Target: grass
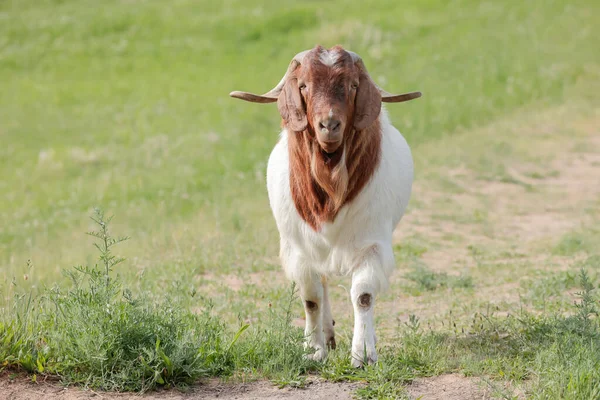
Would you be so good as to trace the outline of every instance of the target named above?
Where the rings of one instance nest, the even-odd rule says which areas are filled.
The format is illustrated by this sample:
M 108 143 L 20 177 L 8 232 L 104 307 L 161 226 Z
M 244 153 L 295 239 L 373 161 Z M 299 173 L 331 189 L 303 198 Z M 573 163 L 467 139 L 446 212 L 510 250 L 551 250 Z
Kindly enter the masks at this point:
M 67 288 L 51 287 L 39 296 L 18 294 L 0 320 L 0 358 L 4 360 L 3 368 L 21 368 L 32 374 L 56 374 L 66 383 L 75 383 L 105 390 L 146 391 L 159 385 L 183 388 L 201 378 L 212 377 L 266 377 L 281 385 L 303 386 L 307 371 L 318 372 L 329 380 L 363 380 L 369 383 L 356 393 L 364 399 L 406 396 L 402 385 L 416 378 L 460 370 L 467 374 L 484 374 L 492 377 L 491 387 L 500 386 L 493 380 L 529 381 L 533 398 L 560 398 L 569 399 L 596 398 L 600 393 L 600 326 L 598 318 L 600 296 L 586 269 L 581 268 L 577 284 L 581 288 L 569 316 L 557 314 L 536 315 L 521 309 L 516 316 L 498 317 L 490 310 L 475 315 L 469 325 L 459 332 L 456 323 L 449 323 L 447 330 L 425 330 L 414 315 L 397 332 L 398 345 L 387 345 L 381 351 L 381 363 L 361 370 L 352 369 L 344 352 L 336 352 L 325 365 L 304 359 L 301 329 L 293 327 L 291 306 L 296 298 L 295 288 L 291 287 L 284 309 L 269 309 L 268 323 L 256 326 L 241 325 L 237 331 L 229 330 L 214 313 L 210 301 L 206 301 L 204 312 L 194 314 L 181 305 L 179 298 L 196 294 L 182 293 L 157 303 L 142 295 L 134 296 L 114 274 L 115 267 L 124 260 L 115 256 L 112 248 L 127 238 L 113 239 L 108 230 L 109 219 L 98 209 L 93 218 L 99 229 L 89 233 L 98 239 L 99 264 L 65 270 L 72 284 Z M 589 260 L 593 269 L 600 269 L 597 260 Z M 511 399 L 513 395 L 505 390 L 503 396 Z
M 560 104 L 571 98 L 573 87 L 595 79 L 593 67 L 598 61 L 589 26 L 594 26 L 598 8 L 594 1 L 538 1 L 507 5 L 469 0 L 450 3 L 438 0 L 423 3 L 378 1 L 365 14 L 360 2 L 344 3 L 344 17 L 335 21 L 327 17 L 340 8 L 340 2 L 298 4 L 276 1 L 258 3 L 237 1 L 220 8 L 207 1 L 178 0 L 166 11 L 159 2 L 107 1 L 100 10 L 90 1 L 8 1 L 0 4 L 1 22 L 0 79 L 5 83 L 0 98 L 1 134 L 0 173 L 3 177 L 0 222 L 0 257 L 4 279 L 20 274 L 28 259 L 45 264 L 36 277 L 58 279 L 62 265 L 78 264 L 86 253 L 81 249 L 63 250 L 89 227 L 82 222 L 96 204 L 120 214 L 122 226 L 135 238 L 124 256 L 143 257 L 138 264 L 169 268 L 174 262 L 191 263 L 204 269 L 233 271 L 239 266 L 250 268 L 276 252 L 276 233 L 269 212 L 264 188 L 264 170 L 268 153 L 276 141 L 279 122 L 275 108 L 240 103 L 226 96 L 233 89 L 263 91 L 278 81 L 293 54 L 318 42 L 328 46 L 341 42 L 362 55 L 374 78 L 391 91 L 422 90 L 425 96 L 417 103 L 388 107 L 392 118 L 413 146 L 479 126 L 528 106 L 536 108 Z
M 435 272 L 425 266 L 417 265 L 410 273 L 405 276 L 408 279 L 416 283 L 419 290 L 425 290 L 429 291 L 447 287 L 450 288 L 469 288 L 473 287 L 473 282 L 471 277 L 463 275 L 459 276 L 450 276 L 446 273 Z
M 361 381 L 358 398 L 406 398 L 405 386 L 414 379 L 452 372 L 481 378 L 497 398 L 595 398 L 599 387 L 597 297 L 600 204 L 593 179 L 599 160 L 585 161 L 597 152 L 599 57 L 592 37 L 600 12 L 597 2 L 550 0 L 500 4 L 490 1 L 376 1 L 366 13 L 362 2 L 231 1 L 224 5 L 206 1 L 176 0 L 167 9 L 161 2 L 108 0 L 100 6 L 88 0 L 0 1 L 0 222 L 0 369 L 25 370 L 32 376 L 58 375 L 64 381 L 103 389 L 144 391 L 160 386 L 179 387 L 210 377 L 238 380 L 269 379 L 278 385 L 304 386 L 312 374 L 334 381 Z M 231 90 L 266 91 L 277 82 L 294 53 L 318 43 L 329 46 L 339 43 L 361 54 L 374 80 L 390 91 L 423 90 L 423 99 L 386 108 L 411 145 L 416 163 L 416 186 L 395 250 L 399 265 L 391 288 L 377 301 L 380 364 L 358 371 L 350 368 L 351 314 L 343 281 L 331 286 L 339 348 L 323 366 L 302 359 L 301 305 L 283 277 L 277 257 L 279 239 L 264 190 L 266 159 L 277 138 L 279 118 L 274 107 L 238 103 L 226 96 Z M 124 244 L 106 240 L 104 216 L 87 217 L 96 205 L 117 216 L 110 229 L 131 236 Z M 100 259 L 90 251 L 85 231 L 95 231 Z
M 79 266 L 65 271 L 71 283 L 67 288 L 51 287 L 36 297 L 30 293 L 17 295 L 2 316 L 0 327 L 0 359 L 4 360 L 4 367 L 21 368 L 31 373 L 60 375 L 64 383 L 80 384 L 104 390 L 127 391 L 146 391 L 159 385 L 179 387 L 196 382 L 199 378 L 247 373 L 262 374 L 288 384 L 310 368 L 310 362 L 302 360 L 301 332 L 290 327 L 291 313 L 289 306 L 295 298 L 295 290 L 291 290 L 286 310 L 270 310 L 268 324 L 243 335 L 250 325 L 242 324 L 236 332 L 227 331 L 223 323 L 215 314 L 210 300 L 204 301 L 205 310 L 195 314 L 182 305 L 181 298 L 196 295 L 190 292 L 170 296 L 157 303 L 143 294 L 135 295 L 115 276 L 115 267 L 124 260 L 115 256 L 111 248 L 127 238 L 113 238 L 108 231 L 109 219 L 98 209 L 93 219 L 98 224 L 98 230 L 89 233 L 98 239 L 99 263 L 93 266 Z
M 580 270 L 577 284 L 580 289 L 569 316 L 552 313 L 540 316 L 521 309 L 515 316 L 499 317 L 491 310 L 476 314 L 468 326 L 460 330 L 451 320 L 446 330 L 423 329 L 418 318 L 414 315 L 397 332 L 397 345 L 388 345 L 381 349 L 381 363 L 361 370 L 352 369 L 344 352 L 335 352 L 324 365 L 304 359 L 301 330 L 292 326 L 292 305 L 297 297 L 293 285 L 282 310 L 269 307 L 267 324 L 252 326 L 243 323 L 236 332 L 228 329 L 214 313 L 210 300 L 205 302 L 205 311 L 194 314 L 181 305 L 180 298 L 195 293 L 183 293 L 160 302 L 153 302 L 143 294 L 135 295 L 115 276 L 115 267 L 124 260 L 113 255 L 113 247 L 128 238 L 112 238 L 108 229 L 110 220 L 99 209 L 92 218 L 99 228 L 89 234 L 98 239 L 99 265 L 75 267 L 65 271 L 72 283 L 66 288 L 52 287 L 39 296 L 18 294 L 0 319 L 0 358 L 4 360 L 3 368 L 21 368 L 34 375 L 41 374 L 59 375 L 64 383 L 75 383 L 105 390 L 144 391 L 160 386 L 183 388 L 203 377 L 266 377 L 281 385 L 304 386 L 307 371 L 319 372 L 324 378 L 335 380 L 359 380 L 369 382 L 356 393 L 363 399 L 404 397 L 403 385 L 416 378 L 461 370 L 466 374 L 484 374 L 493 378 L 488 384 L 498 390 L 498 380 L 528 381 L 533 398 L 560 398 L 569 399 L 596 398 L 600 393 L 600 325 L 598 317 L 600 296 L 585 267 Z M 595 257 L 586 262 L 591 268 L 600 269 Z M 504 398 L 511 398 L 515 394 L 502 388 Z
M 581 252 L 588 252 L 593 251 L 600 235 L 600 231 L 595 229 L 590 229 L 580 232 L 570 232 L 565 235 L 555 247 L 553 250 L 556 254 L 567 256 L 572 256 Z

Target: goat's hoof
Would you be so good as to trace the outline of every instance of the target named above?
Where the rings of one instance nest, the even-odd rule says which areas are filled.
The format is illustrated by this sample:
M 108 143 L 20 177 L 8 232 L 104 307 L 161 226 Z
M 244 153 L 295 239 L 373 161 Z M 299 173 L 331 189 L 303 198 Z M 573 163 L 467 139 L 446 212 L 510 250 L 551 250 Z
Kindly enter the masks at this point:
M 325 361 L 327 355 L 327 351 L 324 347 L 320 349 L 316 349 L 316 351 L 312 354 L 308 354 L 304 355 L 305 360 L 306 359 L 311 360 L 319 362 Z
M 336 349 L 336 341 L 334 336 L 332 336 L 328 339 L 327 340 L 327 345 L 329 349 L 334 350 Z
M 361 368 L 367 365 L 372 365 L 376 363 L 378 359 L 377 355 L 374 351 L 372 352 L 367 351 L 366 358 L 363 352 L 357 353 L 353 352 L 351 356 L 351 363 L 352 367 L 357 368 Z

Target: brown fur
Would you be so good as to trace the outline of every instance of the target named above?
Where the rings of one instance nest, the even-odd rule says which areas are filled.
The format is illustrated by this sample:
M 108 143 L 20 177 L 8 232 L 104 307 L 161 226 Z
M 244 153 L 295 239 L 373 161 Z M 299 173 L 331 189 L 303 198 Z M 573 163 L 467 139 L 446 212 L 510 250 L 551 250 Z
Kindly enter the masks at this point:
M 303 219 L 314 229 L 318 231 L 322 222 L 333 222 L 340 208 L 353 200 L 367 183 L 375 171 L 380 161 L 380 150 L 381 136 L 380 125 L 378 121 L 363 131 L 352 131 L 340 149 L 330 157 L 322 153 L 315 139 L 311 137 L 308 130 L 301 132 L 289 132 L 288 143 L 290 166 L 290 185 L 292 197 L 297 210 Z M 347 186 L 344 190 L 339 192 L 335 190 L 339 182 L 333 172 L 340 162 L 344 146 L 346 150 L 346 167 L 348 175 Z M 318 181 L 311 170 L 311 163 L 314 163 Z

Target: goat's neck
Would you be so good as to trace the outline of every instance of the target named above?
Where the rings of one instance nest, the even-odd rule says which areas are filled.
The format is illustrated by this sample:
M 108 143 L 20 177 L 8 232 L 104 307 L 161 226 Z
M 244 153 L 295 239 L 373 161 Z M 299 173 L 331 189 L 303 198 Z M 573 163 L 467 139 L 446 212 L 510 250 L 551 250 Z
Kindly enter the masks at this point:
M 323 222 L 332 222 L 341 208 L 353 200 L 368 182 L 378 166 L 381 154 L 381 122 L 377 120 L 371 126 L 361 131 L 353 130 L 344 134 L 344 141 L 338 150 L 332 154 L 327 154 L 322 151 L 315 138 L 308 129 L 302 132 L 288 132 L 288 146 L 290 165 L 290 187 L 293 200 L 297 210 L 302 218 L 317 232 Z

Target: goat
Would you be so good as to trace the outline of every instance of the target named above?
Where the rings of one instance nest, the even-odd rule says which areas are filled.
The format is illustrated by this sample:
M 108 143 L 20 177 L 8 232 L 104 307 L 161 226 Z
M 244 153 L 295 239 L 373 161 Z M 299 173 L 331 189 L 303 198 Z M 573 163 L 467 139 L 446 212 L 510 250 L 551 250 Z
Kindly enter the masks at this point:
M 354 311 L 354 330 L 351 354 L 353 366 L 359 367 L 377 362 L 374 320 L 375 295 L 388 287 L 388 279 L 395 266 L 392 244 L 393 231 L 403 215 L 409 201 L 413 178 L 413 162 L 410 149 L 404 137 L 391 124 L 381 102 L 405 102 L 420 97 L 420 91 L 395 96 L 379 88 L 372 80 L 359 56 L 338 46 L 328 49 L 317 46 L 297 54 L 292 60 L 284 76 L 275 88 L 263 95 L 234 91 L 229 96 L 252 102 L 263 103 L 277 102 L 283 128 L 280 137 L 269 158 L 267 169 L 267 187 L 270 204 L 280 235 L 280 258 L 287 277 L 297 283 L 306 314 L 306 345 L 315 351 L 308 356 L 319 362 L 327 357 L 327 348 L 336 349 L 333 319 L 328 296 L 328 278 L 335 275 L 352 275 L 352 284 L 350 293 Z

